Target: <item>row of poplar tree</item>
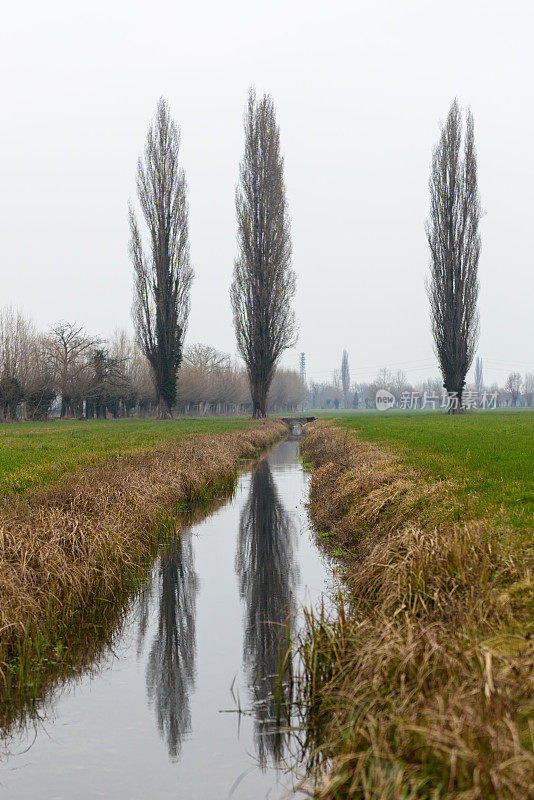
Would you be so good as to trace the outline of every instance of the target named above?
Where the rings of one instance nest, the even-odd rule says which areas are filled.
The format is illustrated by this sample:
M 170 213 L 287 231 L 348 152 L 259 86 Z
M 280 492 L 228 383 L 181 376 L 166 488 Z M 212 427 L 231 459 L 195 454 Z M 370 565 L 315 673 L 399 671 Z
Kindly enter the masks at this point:
M 236 194 L 238 245 L 230 296 L 238 349 L 244 361 L 253 417 L 263 417 L 267 414 L 269 393 L 282 351 L 296 344 L 296 325 L 292 302 L 295 292 L 295 274 L 291 265 L 291 240 L 279 131 L 272 97 L 265 95 L 259 99 L 251 89 L 244 117 L 245 144 Z M 134 272 L 134 320 L 138 347 L 149 365 L 155 398 L 152 404 L 162 416 L 172 415 L 179 398 L 179 370 L 184 354 L 184 336 L 190 308 L 190 291 L 193 278 L 190 256 L 187 183 L 180 161 L 180 133 L 163 98 L 159 101 L 155 118 L 148 130 L 144 153 L 137 167 L 137 192 L 144 230 L 132 204 L 130 208 L 130 251 Z M 427 286 L 435 348 L 442 374 L 444 388 L 457 399 L 450 412 L 462 411 L 462 394 L 477 345 L 479 322 L 477 306 L 481 208 L 478 190 L 473 118 L 468 110 L 465 127 L 458 104 L 454 100 L 433 153 L 430 180 L 430 213 L 426 228 L 430 252 L 430 274 Z M 62 382 L 62 413 L 78 413 L 61 364 L 68 361 L 70 350 L 90 353 L 95 387 L 109 381 L 120 383 L 120 363 L 75 327 L 62 324 L 52 331 L 52 343 L 46 359 L 35 357 L 35 383 L 39 385 L 39 370 L 56 359 L 56 371 Z M 4 408 L 11 412 L 20 400 L 20 388 L 4 368 L 0 388 Z M 92 416 L 101 414 L 103 398 L 97 393 L 84 401 Z M 37 405 L 37 395 L 28 389 L 25 399 L 29 409 Z M 41 403 L 51 402 L 41 391 Z M 125 406 L 134 400 L 121 400 Z
M 259 100 L 251 89 L 245 116 L 245 149 L 236 196 L 239 247 L 230 294 L 238 348 L 245 362 L 254 418 L 267 416 L 269 391 L 281 353 L 296 343 L 296 329 L 292 301 L 295 291 L 295 275 L 291 267 L 291 243 L 279 132 L 272 99 L 266 95 Z M 135 276 L 134 322 L 139 343 L 152 368 L 161 415 L 171 415 L 177 396 L 177 372 L 183 357 L 183 342 L 190 306 L 190 291 L 193 275 L 190 259 L 187 190 L 186 178 L 180 163 L 180 132 L 172 118 L 166 100 L 160 99 L 155 119 L 148 131 L 143 159 L 139 159 L 137 173 L 137 195 L 147 235 L 143 236 L 134 208 L 130 206 L 130 250 Z
M 240 166 L 236 200 L 239 246 L 230 293 L 237 344 L 246 366 L 254 417 L 265 417 L 269 390 L 281 353 L 296 343 L 296 329 L 292 301 L 295 291 L 295 275 L 291 267 L 291 240 L 278 127 L 273 102 L 268 94 L 259 99 L 251 89 L 245 114 L 245 151 Z M 171 414 L 177 395 L 176 374 L 182 359 L 183 339 L 190 306 L 190 289 L 194 274 L 190 262 L 186 179 L 179 160 L 180 132 L 170 115 L 167 103 L 162 98 L 147 136 L 144 157 L 139 160 L 137 174 L 137 195 L 147 231 L 147 247 L 134 209 L 130 206 L 130 249 L 135 275 L 134 318 L 138 341 L 153 370 L 159 408 L 165 414 Z M 479 221 L 481 216 L 472 112 L 468 111 L 464 130 L 462 114 L 455 99 L 451 107 L 432 158 L 430 182 L 430 213 L 426 228 L 430 252 L 430 276 L 427 284 L 435 348 L 442 374 L 444 389 L 456 398 L 449 411 L 462 411 L 461 400 L 467 374 L 475 353 L 478 336 L 478 265 L 480 253 Z

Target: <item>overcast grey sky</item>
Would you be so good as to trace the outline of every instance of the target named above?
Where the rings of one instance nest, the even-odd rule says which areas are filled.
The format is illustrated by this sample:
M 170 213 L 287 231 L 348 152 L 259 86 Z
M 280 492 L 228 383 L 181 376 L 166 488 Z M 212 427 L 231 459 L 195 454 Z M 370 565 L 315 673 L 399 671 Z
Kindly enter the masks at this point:
M 227 352 L 235 352 L 228 293 L 235 253 L 234 192 L 243 145 L 242 117 L 249 84 L 274 96 L 281 131 L 298 287 L 295 305 L 301 333 L 297 348 L 284 356 L 284 364 L 297 366 L 299 351 L 306 351 L 309 378 L 327 380 L 347 347 L 353 380 L 371 379 L 381 366 L 404 370 L 413 381 L 438 372 L 432 346 L 424 281 L 429 262 L 423 224 L 428 211 L 428 173 L 432 149 L 453 97 L 472 108 L 475 118 L 481 198 L 487 213 L 482 224 L 480 355 L 484 362 L 486 382 L 503 381 L 511 370 L 534 371 L 533 326 L 534 108 L 532 98 L 534 9 L 530 2 L 314 2 L 297 0 L 204 2 L 31 0 L 24 3 L 3 3 L 0 32 L 2 95 L 0 101 L 0 305 L 17 305 L 43 329 L 60 318 L 81 322 L 92 332 L 108 335 L 117 327 L 131 328 L 131 269 L 128 256 L 127 201 L 135 196 L 135 168 L 159 95 L 166 96 L 182 132 L 182 158 L 189 186 L 192 261 L 196 273 L 187 342 L 205 341 Z

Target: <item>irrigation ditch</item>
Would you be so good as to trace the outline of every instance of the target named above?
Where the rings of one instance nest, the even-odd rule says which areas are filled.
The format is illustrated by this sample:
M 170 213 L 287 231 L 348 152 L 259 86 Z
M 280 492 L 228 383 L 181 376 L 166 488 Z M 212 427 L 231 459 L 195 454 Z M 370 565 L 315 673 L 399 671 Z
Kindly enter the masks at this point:
M 25 588 L 25 603 L 10 606 L 27 622 L 23 635 L 10 633 L 3 651 L 4 693 L 14 701 L 3 703 L 4 758 L 0 760 L 0 785 L 16 800 L 46 787 L 50 797 L 165 798 L 171 792 L 189 799 L 312 796 L 325 800 L 395 797 L 401 800 L 504 799 L 532 796 L 534 763 L 529 723 L 534 684 L 534 656 L 513 588 L 529 583 L 528 566 L 507 549 L 487 520 L 460 521 L 455 480 L 435 481 L 381 446 L 366 442 L 326 421 L 306 426 L 303 439 L 288 434 L 288 422 L 270 422 L 244 432 L 197 438 L 178 447 L 121 461 L 110 471 L 105 465 L 51 490 L 8 502 L 2 551 L 25 565 L 18 579 Z M 85 568 L 68 579 L 59 565 L 46 585 L 57 606 L 35 605 L 46 552 L 36 544 L 50 530 L 49 547 Z M 29 544 L 25 560 L 12 546 L 16 536 Z
M 58 485 L 2 498 L 0 509 L 0 720 L 5 727 L 11 716 L 41 697 L 49 684 L 92 663 L 100 648 L 108 643 L 128 604 L 131 593 L 143 579 L 169 527 L 183 522 L 177 514 L 187 508 L 203 514 L 211 502 L 232 493 L 240 467 L 287 434 L 287 426 L 273 420 L 242 432 L 198 436 L 161 449 L 116 459 L 62 480 Z
M 178 447 L 124 459 L 68 479 L 57 487 L 5 502 L 3 510 L 3 563 L 12 566 L 1 578 L 12 592 L 2 596 L 3 619 L 25 619 L 24 635 L 11 632 L 3 641 L 2 754 L 0 758 L 0 787 L 14 800 L 38 793 L 43 797 L 167 797 L 178 781 L 183 798 L 284 796 L 295 788 L 295 738 L 291 729 L 291 664 L 278 681 L 280 667 L 303 621 L 299 608 L 317 604 L 331 583 L 331 564 L 319 547 L 307 516 L 308 475 L 301 466 L 299 437 L 289 434 L 287 423 L 272 421 L 238 433 L 198 437 Z M 13 541 L 25 542 L 27 557 L 21 559 Z M 65 565 L 80 566 L 68 576 Z M 15 572 L 15 557 L 25 565 Z M 15 586 L 23 587 L 16 602 Z

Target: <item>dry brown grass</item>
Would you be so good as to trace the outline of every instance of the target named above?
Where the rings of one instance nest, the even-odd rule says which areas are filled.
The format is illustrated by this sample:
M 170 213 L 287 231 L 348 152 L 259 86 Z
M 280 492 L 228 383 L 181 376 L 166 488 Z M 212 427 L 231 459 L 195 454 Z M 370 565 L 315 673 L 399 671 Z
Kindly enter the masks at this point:
M 319 422 L 307 427 L 303 448 L 305 456 L 314 466 L 311 483 L 311 503 L 314 519 L 319 528 L 332 532 L 338 543 L 345 543 L 353 549 L 356 542 L 363 551 L 368 551 L 378 536 L 400 527 L 406 522 L 418 521 L 422 525 L 447 520 L 452 514 L 456 504 L 453 481 L 434 481 L 412 468 L 401 465 L 399 457 L 372 443 L 359 441 L 356 448 L 353 433 L 336 429 L 328 423 Z
M 453 524 L 455 501 L 453 482 L 434 483 L 389 454 L 325 423 L 314 424 L 306 433 L 305 458 L 316 466 L 312 476 L 311 509 L 319 528 L 330 533 L 330 542 L 352 554 L 343 563 L 350 591 L 349 603 L 339 601 L 336 618 L 326 619 L 323 614 L 310 614 L 300 649 L 305 666 L 301 694 L 307 713 L 309 744 L 322 776 L 317 794 L 322 800 L 353 798 L 505 800 L 534 797 L 534 772 L 532 706 L 534 687 L 534 653 L 528 641 L 530 634 L 514 600 L 514 587 L 532 588 L 529 570 L 518 555 L 507 549 L 488 523 Z
M 199 436 L 179 443 L 174 449 L 163 449 L 110 462 L 67 479 L 54 487 L 2 500 L 0 510 L 0 692 L 5 695 L 15 691 L 22 693 L 30 686 L 35 690 L 36 674 L 32 668 L 39 661 L 38 672 L 42 670 L 43 647 L 49 659 L 52 648 L 55 652 L 73 625 L 90 624 L 94 611 L 121 601 L 125 587 L 131 586 L 154 549 L 161 525 L 161 515 L 177 504 L 209 498 L 232 485 L 240 459 L 253 457 L 287 431 L 282 422 L 270 421 L 240 432 Z

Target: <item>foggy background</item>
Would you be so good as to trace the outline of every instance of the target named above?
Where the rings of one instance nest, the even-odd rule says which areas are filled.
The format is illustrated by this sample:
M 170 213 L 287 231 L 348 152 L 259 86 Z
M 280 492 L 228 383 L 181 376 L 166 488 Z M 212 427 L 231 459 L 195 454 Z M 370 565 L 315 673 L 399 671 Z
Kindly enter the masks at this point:
M 182 160 L 189 186 L 191 250 L 195 276 L 186 344 L 203 341 L 231 354 L 236 352 L 228 293 L 236 250 L 234 194 L 243 147 L 243 113 L 249 85 L 273 95 L 280 125 L 298 285 L 295 305 L 300 331 L 298 346 L 285 354 L 283 365 L 298 368 L 298 353 L 306 352 L 308 379 L 326 380 L 340 364 L 343 347 L 349 352 L 352 381 L 370 380 L 381 367 L 404 370 L 412 382 L 439 372 L 433 350 L 424 280 L 429 265 L 424 226 L 429 204 L 428 177 L 432 150 L 453 97 L 474 110 L 482 205 L 487 212 L 481 224 L 480 297 L 481 335 L 478 353 L 483 359 L 485 383 L 503 382 L 510 371 L 526 372 L 534 368 L 532 341 L 534 132 L 532 35 L 534 14 L 528 2 L 400 2 L 268 2 L 92 2 L 83 4 L 53 1 L 3 4 L 0 33 L 1 96 L 0 101 L 0 306 L 16 305 L 42 329 L 62 318 L 83 323 L 90 333 L 109 335 L 120 326 L 131 331 L 132 271 L 128 255 L 127 202 L 135 197 L 136 164 L 160 94 L 166 97 L 182 133 Z

